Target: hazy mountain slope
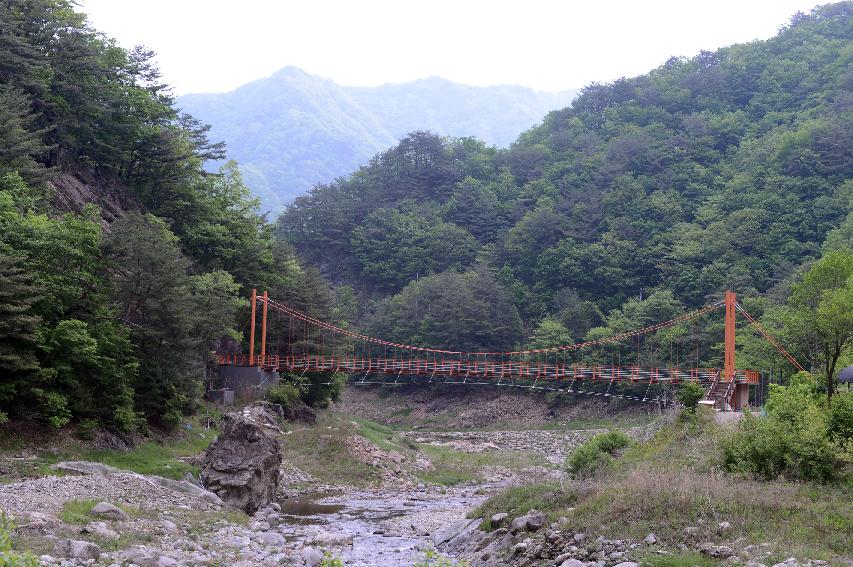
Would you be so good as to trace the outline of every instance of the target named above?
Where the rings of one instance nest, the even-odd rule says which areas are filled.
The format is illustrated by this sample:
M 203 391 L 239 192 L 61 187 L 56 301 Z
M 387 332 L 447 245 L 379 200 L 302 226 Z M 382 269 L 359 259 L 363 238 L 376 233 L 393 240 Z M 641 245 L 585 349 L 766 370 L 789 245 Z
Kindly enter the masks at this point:
M 342 87 L 327 79 L 311 75 L 293 67 L 287 67 L 269 77 L 247 84 L 229 93 L 184 95 L 178 99 L 178 107 L 213 126 L 211 137 L 228 142 L 228 155 L 239 162 L 248 184 L 262 198 L 265 207 L 274 210 L 317 183 L 327 182 L 353 171 L 377 152 L 391 146 L 409 131 L 428 129 L 444 135 L 476 136 L 491 144 L 508 145 L 521 132 L 542 119 L 548 111 L 568 105 L 575 91 L 552 94 L 539 93 L 519 86 L 470 87 L 435 78 L 373 88 Z

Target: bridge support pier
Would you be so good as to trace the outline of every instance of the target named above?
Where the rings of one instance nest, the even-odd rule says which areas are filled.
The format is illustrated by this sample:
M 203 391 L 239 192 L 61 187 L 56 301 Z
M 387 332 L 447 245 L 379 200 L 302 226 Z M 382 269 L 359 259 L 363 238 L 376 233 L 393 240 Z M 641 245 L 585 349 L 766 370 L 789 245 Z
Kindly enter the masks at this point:
M 733 410 L 740 411 L 749 405 L 749 389 L 750 385 L 747 383 L 737 383 L 735 386 L 731 401 L 731 406 Z

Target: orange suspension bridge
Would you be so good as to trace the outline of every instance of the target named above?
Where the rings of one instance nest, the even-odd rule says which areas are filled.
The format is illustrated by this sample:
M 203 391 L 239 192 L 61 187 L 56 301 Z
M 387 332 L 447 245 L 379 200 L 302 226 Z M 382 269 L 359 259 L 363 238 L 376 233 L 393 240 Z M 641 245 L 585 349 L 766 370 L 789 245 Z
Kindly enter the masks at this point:
M 257 367 L 262 370 L 295 373 L 345 373 L 355 377 L 355 384 L 382 384 L 418 381 L 515 386 L 575 393 L 621 397 L 641 401 L 661 401 L 648 395 L 652 386 L 696 382 L 706 386 L 706 402 L 720 409 L 739 409 L 748 404 L 750 385 L 757 385 L 762 377 L 758 371 L 737 368 L 735 348 L 736 314 L 740 313 L 753 328 L 783 354 L 799 371 L 804 369 L 737 301 L 735 293 L 727 290 L 724 299 L 665 321 L 589 341 L 545 348 L 500 352 L 470 352 L 403 344 L 366 335 L 320 320 L 252 290 L 249 353 L 218 352 L 219 366 Z M 668 365 L 653 364 L 663 358 L 660 347 L 655 358 L 654 341 L 647 354 L 651 364 L 641 358 L 641 343 L 646 336 L 717 313 L 724 309 L 724 355 L 722 368 L 699 367 L 698 343 L 692 363 L 679 364 L 680 352 L 673 353 L 672 338 Z M 619 383 L 646 385 L 645 395 L 618 395 L 610 390 Z M 261 312 L 260 350 L 257 354 L 256 337 L 258 306 Z M 609 350 L 610 363 L 601 361 L 607 355 L 591 352 L 596 346 Z M 607 383 L 606 391 L 584 388 L 584 384 Z M 276 314 L 276 323 L 271 330 L 268 323 L 270 311 Z

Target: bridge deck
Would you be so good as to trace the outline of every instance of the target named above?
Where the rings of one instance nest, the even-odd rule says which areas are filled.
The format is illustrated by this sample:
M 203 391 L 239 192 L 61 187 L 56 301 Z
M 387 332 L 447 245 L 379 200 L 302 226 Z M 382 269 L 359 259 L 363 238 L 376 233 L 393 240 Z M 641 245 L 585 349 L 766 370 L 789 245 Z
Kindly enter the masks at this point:
M 528 361 L 488 360 L 481 359 L 389 358 L 332 357 L 317 355 L 301 355 L 289 356 L 271 355 L 254 359 L 254 365 L 267 369 L 299 373 L 312 372 L 339 372 L 353 374 L 376 374 L 406 376 L 445 377 L 465 377 L 494 380 L 555 381 L 567 380 L 609 382 L 660 383 L 700 382 L 707 383 L 715 381 L 720 374 L 720 370 L 715 368 L 673 368 L 667 367 L 653 368 L 634 366 L 559 364 Z M 225 354 L 219 356 L 219 364 L 224 365 L 249 366 L 249 356 L 241 354 Z M 758 383 L 759 373 L 750 370 L 738 370 L 735 374 L 735 381 L 741 383 Z

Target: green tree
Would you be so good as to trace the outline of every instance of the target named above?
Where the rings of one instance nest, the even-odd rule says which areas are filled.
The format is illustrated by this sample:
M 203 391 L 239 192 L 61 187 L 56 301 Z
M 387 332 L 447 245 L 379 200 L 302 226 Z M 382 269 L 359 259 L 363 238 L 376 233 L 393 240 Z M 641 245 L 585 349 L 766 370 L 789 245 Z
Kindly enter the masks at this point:
M 847 249 L 827 253 L 805 273 L 801 281 L 794 286 L 788 303 L 792 310 L 788 322 L 792 336 L 805 346 L 816 364 L 820 364 L 823 371 L 827 396 L 830 401 L 837 385 L 836 366 L 839 358 L 853 343 L 853 254 Z
M 22 258 L 10 256 L 0 249 L 0 407 L 7 409 L 15 405 L 16 397 L 22 393 L 21 388 L 26 386 L 27 378 L 37 371 L 39 366 L 35 351 L 38 345 L 37 326 L 41 319 L 32 314 L 32 308 L 37 298 L 31 276 L 24 271 Z
M 104 243 L 105 254 L 110 264 L 115 290 L 114 298 L 122 322 L 129 327 L 140 365 L 138 377 L 134 386 L 137 406 L 149 419 L 176 426 L 182 412 L 190 411 L 200 392 L 203 360 L 199 351 L 203 348 L 195 326 L 198 318 L 190 287 L 189 262 L 180 251 L 177 239 L 163 221 L 149 215 L 130 213 L 114 223 Z

